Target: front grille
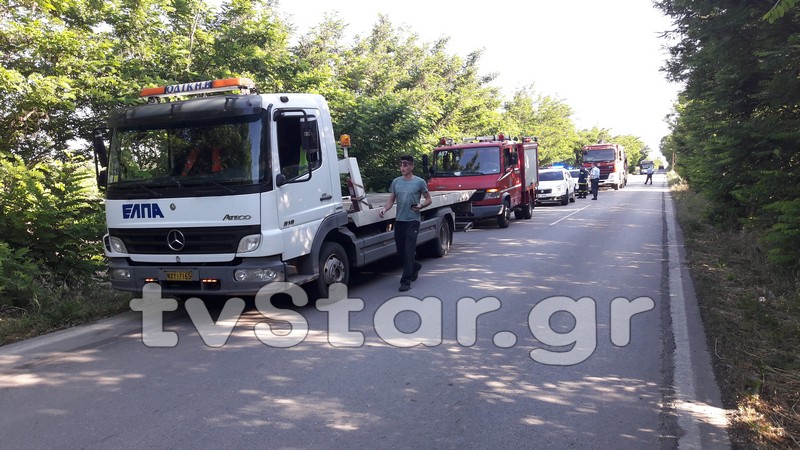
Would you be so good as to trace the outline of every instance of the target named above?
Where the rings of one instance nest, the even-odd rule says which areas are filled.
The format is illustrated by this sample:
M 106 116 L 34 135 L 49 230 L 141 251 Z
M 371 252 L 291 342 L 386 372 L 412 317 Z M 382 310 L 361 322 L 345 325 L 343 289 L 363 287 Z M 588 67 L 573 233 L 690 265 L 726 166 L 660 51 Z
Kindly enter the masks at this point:
M 539 194 L 548 194 L 552 192 L 552 189 L 536 189 L 536 193 Z
M 196 254 L 235 253 L 240 241 L 244 236 L 260 233 L 260 225 L 252 226 L 213 227 L 191 228 L 160 228 L 126 229 L 109 229 L 109 235 L 122 239 L 129 253 L 134 254 Z M 169 247 L 167 235 L 174 230 L 180 231 L 184 237 L 184 247 L 177 251 Z
M 470 198 L 470 202 L 477 202 L 483 200 L 485 196 L 486 192 L 485 190 L 476 190 L 472 195 Z

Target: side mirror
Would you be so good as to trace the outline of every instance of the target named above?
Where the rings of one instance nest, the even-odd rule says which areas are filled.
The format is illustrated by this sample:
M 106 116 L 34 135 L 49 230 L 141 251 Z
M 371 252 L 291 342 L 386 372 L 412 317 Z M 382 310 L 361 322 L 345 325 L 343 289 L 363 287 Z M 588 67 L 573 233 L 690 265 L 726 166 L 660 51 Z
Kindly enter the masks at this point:
M 102 167 L 108 167 L 108 158 L 105 143 L 104 136 L 103 138 L 104 130 L 102 129 L 94 129 L 93 132 L 92 141 L 94 150 L 99 162 Z
M 278 174 L 276 178 L 276 186 L 279 187 L 286 184 L 287 183 L 287 179 L 285 175 L 283 174 Z
M 104 130 L 99 128 L 92 131 L 92 140 L 95 156 L 96 180 L 98 187 L 103 188 L 107 186 L 108 178 L 108 173 L 107 169 L 101 169 L 108 166 L 108 157 L 104 139 Z
M 104 169 L 98 173 L 96 177 L 97 185 L 100 187 L 106 187 L 108 179 L 108 174 L 107 170 Z

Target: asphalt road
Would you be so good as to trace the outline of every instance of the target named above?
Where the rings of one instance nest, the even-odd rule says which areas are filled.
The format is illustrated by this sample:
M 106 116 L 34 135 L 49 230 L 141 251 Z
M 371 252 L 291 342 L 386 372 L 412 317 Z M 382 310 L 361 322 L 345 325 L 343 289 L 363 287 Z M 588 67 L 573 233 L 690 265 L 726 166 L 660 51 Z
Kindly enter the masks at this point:
M 656 174 L 653 186 L 643 186 L 644 176 L 632 176 L 629 186 L 619 191 L 602 190 L 597 201 L 582 198 L 566 206 L 538 206 L 531 221 L 514 221 L 503 231 L 491 225 L 456 234 L 450 255 L 440 259 L 423 259 L 424 269 L 404 299 L 398 291 L 400 273 L 392 259 L 363 270 L 351 282 L 348 299 L 333 305 L 335 312 L 319 311 L 315 306 L 292 307 L 280 314 L 259 304 L 248 303 L 242 316 L 217 325 L 195 325 L 184 307 L 164 314 L 163 335 L 148 330 L 151 346 L 144 344 L 142 314 L 133 311 L 119 317 L 0 348 L 0 447 L 8 448 L 418 448 L 728 448 L 725 425 L 690 282 L 682 264 L 682 248 L 663 174 Z M 214 320 L 226 311 L 211 307 Z M 281 319 L 294 320 L 292 331 Z

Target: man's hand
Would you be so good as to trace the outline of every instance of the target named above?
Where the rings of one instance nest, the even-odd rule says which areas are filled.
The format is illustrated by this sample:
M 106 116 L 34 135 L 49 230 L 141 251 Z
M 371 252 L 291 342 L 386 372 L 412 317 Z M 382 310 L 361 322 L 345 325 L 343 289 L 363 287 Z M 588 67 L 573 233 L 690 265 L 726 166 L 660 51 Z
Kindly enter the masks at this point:
M 428 202 L 426 203 L 425 203 L 414 205 L 410 208 L 415 211 L 420 211 L 431 204 L 432 203 Z

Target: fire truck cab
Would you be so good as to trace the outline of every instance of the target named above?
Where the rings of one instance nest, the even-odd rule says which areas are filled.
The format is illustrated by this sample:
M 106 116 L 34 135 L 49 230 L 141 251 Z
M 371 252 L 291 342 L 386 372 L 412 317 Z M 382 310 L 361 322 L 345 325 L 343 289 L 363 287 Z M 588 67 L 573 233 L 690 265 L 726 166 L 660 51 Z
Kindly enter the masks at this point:
M 454 143 L 452 139 L 441 138 L 439 146 L 433 150 L 432 164 L 428 170 L 430 175 L 428 186 L 431 192 L 437 192 L 469 189 L 475 191 L 470 200 L 470 207 L 467 211 L 456 211 L 458 226 L 467 229 L 477 221 L 485 219 L 496 219 L 498 226 L 502 228 L 508 227 L 512 210 L 517 220 L 531 218 L 536 199 L 536 188 L 538 184 L 538 139 L 534 137 L 510 140 L 502 134 L 495 136 L 485 136 L 464 138 L 461 144 Z
M 600 186 L 610 186 L 617 190 L 624 187 L 627 183 L 628 163 L 626 154 L 622 145 L 605 143 L 600 143 L 596 144 L 583 146 L 582 151 L 582 156 L 583 166 L 589 170 L 591 169 L 594 163 L 597 163 L 600 170 Z

